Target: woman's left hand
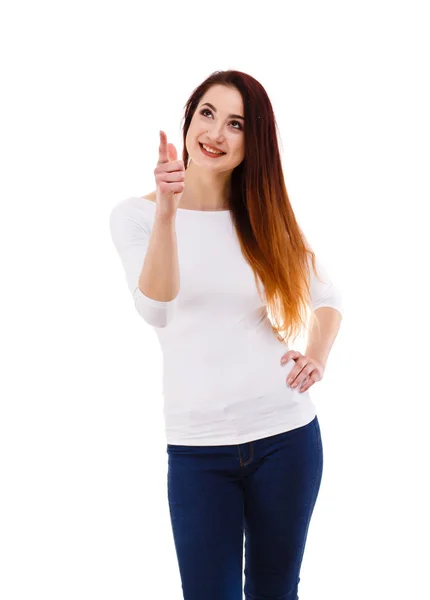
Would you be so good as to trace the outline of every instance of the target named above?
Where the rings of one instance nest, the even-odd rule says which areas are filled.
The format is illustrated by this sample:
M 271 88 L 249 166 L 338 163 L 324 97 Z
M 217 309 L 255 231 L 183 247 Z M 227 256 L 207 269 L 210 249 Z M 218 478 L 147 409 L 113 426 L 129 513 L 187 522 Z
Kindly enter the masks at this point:
M 285 364 L 289 360 L 293 359 L 296 363 L 289 374 L 286 382 L 294 389 L 298 386 L 301 385 L 299 392 L 303 392 L 310 388 L 314 383 L 321 380 L 325 370 L 325 366 L 319 361 L 294 350 L 290 350 L 281 357 L 281 364 Z

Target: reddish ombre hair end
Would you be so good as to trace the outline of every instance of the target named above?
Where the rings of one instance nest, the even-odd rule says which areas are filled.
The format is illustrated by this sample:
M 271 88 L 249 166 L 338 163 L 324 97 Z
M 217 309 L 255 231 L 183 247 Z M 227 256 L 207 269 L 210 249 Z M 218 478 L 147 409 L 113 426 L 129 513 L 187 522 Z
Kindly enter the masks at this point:
M 314 253 L 308 245 L 306 239 L 297 222 L 286 189 L 278 145 L 277 126 L 271 102 L 264 88 L 256 79 L 245 73 L 235 70 L 215 71 L 194 90 L 185 105 L 183 121 L 183 161 L 186 169 L 189 157 L 186 147 L 186 137 L 192 118 L 201 98 L 212 85 L 219 84 L 235 88 L 241 93 L 244 107 L 244 130 L 245 158 L 232 172 L 232 199 L 230 209 L 243 255 L 253 270 L 258 291 L 261 297 L 260 280 L 264 288 L 265 300 L 273 329 L 279 340 L 291 344 L 300 334 L 303 328 L 307 328 L 311 311 L 310 284 L 310 261 L 315 274 L 318 278 Z

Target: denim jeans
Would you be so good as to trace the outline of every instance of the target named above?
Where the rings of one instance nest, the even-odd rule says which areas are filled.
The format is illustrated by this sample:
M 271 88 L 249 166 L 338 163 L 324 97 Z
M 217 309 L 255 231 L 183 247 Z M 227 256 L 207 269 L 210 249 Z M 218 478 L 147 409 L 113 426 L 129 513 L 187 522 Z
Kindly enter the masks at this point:
M 237 445 L 205 446 L 167 445 L 168 463 L 168 498 L 172 529 L 181 580 L 184 600 L 242 600 L 244 590 L 246 600 L 298 600 L 299 575 L 310 521 L 321 483 L 323 464 L 323 450 L 318 417 L 308 424 L 279 434 Z M 245 549 L 244 588 L 242 592 L 243 553 Z

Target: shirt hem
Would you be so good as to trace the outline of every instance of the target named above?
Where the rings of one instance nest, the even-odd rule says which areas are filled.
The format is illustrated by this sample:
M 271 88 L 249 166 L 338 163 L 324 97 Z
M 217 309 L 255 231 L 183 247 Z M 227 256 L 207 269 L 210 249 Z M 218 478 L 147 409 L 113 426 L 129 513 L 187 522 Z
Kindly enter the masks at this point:
M 309 424 L 316 416 L 316 410 L 313 406 L 311 411 L 301 414 L 298 418 L 293 421 L 291 419 L 287 422 L 274 425 L 258 431 L 245 434 L 236 434 L 214 437 L 209 437 L 201 438 L 170 436 L 169 434 L 165 434 L 166 441 L 167 445 L 205 446 L 214 446 L 237 445 L 254 441 L 289 431 Z

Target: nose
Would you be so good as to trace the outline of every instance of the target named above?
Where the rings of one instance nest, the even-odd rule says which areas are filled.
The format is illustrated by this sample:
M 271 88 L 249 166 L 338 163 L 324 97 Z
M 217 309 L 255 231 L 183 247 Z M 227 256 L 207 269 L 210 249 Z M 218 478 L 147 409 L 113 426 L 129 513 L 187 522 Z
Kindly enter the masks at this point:
M 222 124 L 216 125 L 214 124 L 208 131 L 208 139 L 214 140 L 214 144 L 216 142 L 222 142 L 224 139 L 223 128 Z

